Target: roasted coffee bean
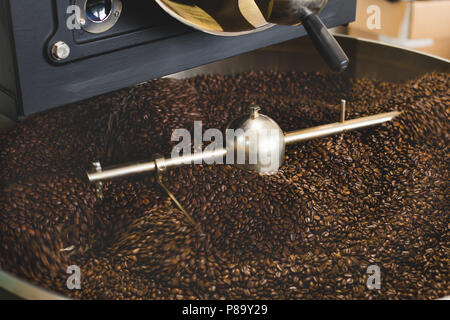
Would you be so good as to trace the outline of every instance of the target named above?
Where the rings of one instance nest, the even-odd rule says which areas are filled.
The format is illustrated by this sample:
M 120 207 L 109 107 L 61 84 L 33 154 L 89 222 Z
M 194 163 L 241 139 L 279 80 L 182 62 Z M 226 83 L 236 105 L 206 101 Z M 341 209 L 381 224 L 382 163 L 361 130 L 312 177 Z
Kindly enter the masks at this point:
M 161 79 L 26 118 L 16 129 L 0 136 L 0 267 L 41 286 L 75 298 L 118 299 L 431 299 L 450 294 L 448 259 L 449 235 L 449 177 L 448 123 L 449 113 L 449 74 L 428 74 L 405 83 L 391 83 L 315 73 L 251 72 L 232 76 L 200 76 L 185 80 Z M 224 128 L 231 120 L 248 112 L 248 106 L 253 103 L 260 105 L 263 113 L 273 118 L 287 131 L 339 121 L 339 101 L 344 98 L 349 102 L 347 119 L 396 110 L 404 113 L 392 122 L 368 129 L 311 141 L 287 147 L 285 163 L 277 174 L 269 177 L 241 170 L 229 165 L 193 165 L 166 171 L 163 181 L 200 226 L 201 230 L 190 223 L 160 188 L 152 174 L 104 182 L 104 200 L 97 199 L 95 186 L 87 182 L 85 173 L 95 159 L 106 165 L 151 158 L 156 154 L 169 154 L 176 142 L 170 142 L 172 131 L 178 128 L 192 129 L 195 120 L 203 120 L 203 128 Z M 70 265 L 80 266 L 82 275 L 82 290 L 68 290 L 66 268 Z M 372 264 L 381 268 L 381 290 L 370 290 L 366 287 L 367 269 Z

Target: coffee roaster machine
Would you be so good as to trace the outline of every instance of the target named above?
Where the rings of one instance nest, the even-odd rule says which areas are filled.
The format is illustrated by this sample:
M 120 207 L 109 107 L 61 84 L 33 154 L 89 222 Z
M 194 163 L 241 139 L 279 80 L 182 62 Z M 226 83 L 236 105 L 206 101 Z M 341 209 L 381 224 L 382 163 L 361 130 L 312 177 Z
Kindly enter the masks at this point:
M 189 17 L 169 6 L 173 1 L 107 0 L 42 0 L 38 1 L 16 0 L 2 0 L 0 7 L 0 131 L 6 131 L 14 127 L 23 117 L 163 76 L 182 78 L 203 74 L 229 74 L 254 70 L 305 71 L 331 72 L 325 61 L 330 65 L 329 58 L 322 59 L 309 38 L 303 37 L 307 33 L 303 25 L 283 26 L 246 17 L 245 27 L 249 30 L 228 30 L 231 34 L 225 35 L 213 30 L 218 27 L 214 24 L 199 25 L 185 20 Z M 341 36 L 336 38 L 351 61 L 346 72 L 357 78 L 369 77 L 390 81 L 403 81 L 433 70 L 450 71 L 449 61 L 394 47 L 348 37 Z M 19 297 L 31 299 L 59 299 L 64 297 L 47 291 L 4 272 L 0 271 L 0 296 L 12 294 Z M 355 17 L 356 0 L 324 1 L 311 1 L 322 5 L 319 16 L 328 28 L 350 23 Z M 91 181 L 100 181 L 108 176 L 115 177 L 116 173 L 99 168 L 90 174 Z M 290 143 L 308 136 L 308 132 L 295 132 L 285 136 L 282 143 Z M 343 102 L 343 118 L 336 124 L 322 129 L 331 131 L 335 128 L 346 130 L 345 107 Z M 168 164 L 163 160 L 157 159 L 150 164 L 155 171 L 159 164 Z M 259 118 L 257 109 L 253 109 L 249 119 Z M 372 124 L 391 120 L 392 114 Z M 248 19 L 252 25 L 247 26 Z M 220 26 L 231 26 L 225 23 Z
M 242 36 L 220 36 L 199 31 L 175 19 L 158 4 L 165 1 L 118 0 L 44 0 L 38 1 L 16 0 L 2 0 L 0 6 L 0 113 L 14 120 L 26 115 L 74 102 L 167 75 L 306 35 L 306 30 L 301 26 L 275 26 L 269 23 L 255 25 L 256 30 L 241 32 Z M 320 15 L 327 27 L 339 26 L 354 21 L 356 0 L 332 0 L 324 7 Z

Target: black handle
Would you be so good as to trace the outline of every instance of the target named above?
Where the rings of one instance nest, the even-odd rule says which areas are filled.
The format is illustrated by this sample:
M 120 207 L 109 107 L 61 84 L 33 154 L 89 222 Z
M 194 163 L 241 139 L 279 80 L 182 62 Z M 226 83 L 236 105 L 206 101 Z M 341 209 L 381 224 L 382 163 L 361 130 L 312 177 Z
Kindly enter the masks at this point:
M 318 16 L 312 12 L 308 10 L 306 14 L 302 14 L 301 21 L 318 51 L 332 70 L 338 72 L 342 72 L 348 67 L 349 59 L 339 44 Z

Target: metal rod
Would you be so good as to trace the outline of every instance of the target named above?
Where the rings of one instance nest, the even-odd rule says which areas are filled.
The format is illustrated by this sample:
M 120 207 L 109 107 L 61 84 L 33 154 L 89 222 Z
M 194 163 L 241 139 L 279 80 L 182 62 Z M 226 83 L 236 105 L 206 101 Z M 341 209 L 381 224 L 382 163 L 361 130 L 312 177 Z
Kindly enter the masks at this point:
M 61 295 L 38 287 L 4 271 L 0 270 L 0 288 L 3 288 L 9 292 L 21 298 L 31 300 L 69 300 L 69 298 Z
M 94 182 L 116 178 L 137 174 L 142 173 L 154 171 L 156 167 L 154 161 L 150 161 L 150 162 L 127 165 L 115 168 L 112 168 L 98 172 L 89 172 L 88 177 L 91 182 Z
M 341 102 L 340 117 L 340 121 L 341 123 L 345 122 L 346 118 L 346 100 L 342 99 Z
M 156 160 L 159 161 L 158 166 L 164 169 L 182 166 L 183 165 L 196 163 L 196 162 L 200 163 L 204 160 L 213 160 L 223 158 L 227 153 L 226 149 L 222 148 L 214 151 L 204 152 L 199 152 L 191 154 L 191 155 L 172 158 L 162 159 Z
M 310 140 L 312 139 L 324 137 L 348 131 L 369 127 L 386 122 L 390 121 L 402 113 L 394 110 L 393 112 L 384 113 L 376 115 L 355 119 L 345 121 L 301 130 L 290 132 L 285 135 L 285 141 L 286 145 L 288 145 Z
M 227 154 L 226 148 L 208 152 L 200 152 L 185 156 L 170 158 L 162 158 L 143 163 L 139 163 L 108 169 L 101 171 L 88 173 L 88 177 L 91 182 L 95 182 L 127 176 L 155 171 L 158 166 L 162 170 L 205 161 L 203 160 L 209 160 L 211 161 L 222 158 Z M 361 118 L 310 128 L 287 133 L 285 136 L 285 143 L 288 145 L 323 137 L 372 126 L 390 121 L 402 113 L 395 111 Z
M 187 211 L 177 199 L 175 196 L 163 182 L 162 177 L 162 173 L 166 171 L 164 170 L 159 167 L 157 161 L 156 170 L 156 179 L 161 188 L 164 190 L 169 197 L 175 204 L 178 208 L 185 216 L 190 223 L 194 225 L 198 230 L 200 234 L 204 234 L 200 226 L 195 220 Z
M 156 162 L 158 162 L 158 167 L 163 170 L 197 162 L 205 160 L 211 160 L 223 158 L 226 154 L 226 149 L 220 149 L 209 152 L 200 152 L 191 154 L 191 155 L 165 159 L 163 158 L 152 161 L 127 165 L 120 167 L 108 169 L 98 172 L 91 172 L 87 173 L 89 181 L 94 182 L 111 179 L 127 176 L 151 172 L 156 170 Z
M 99 181 L 97 182 L 96 183 L 96 188 L 97 196 L 101 201 L 103 198 L 103 181 Z M 102 167 L 100 162 L 98 161 L 94 162 L 93 163 L 94 171 L 99 172 L 103 171 L 102 170 Z

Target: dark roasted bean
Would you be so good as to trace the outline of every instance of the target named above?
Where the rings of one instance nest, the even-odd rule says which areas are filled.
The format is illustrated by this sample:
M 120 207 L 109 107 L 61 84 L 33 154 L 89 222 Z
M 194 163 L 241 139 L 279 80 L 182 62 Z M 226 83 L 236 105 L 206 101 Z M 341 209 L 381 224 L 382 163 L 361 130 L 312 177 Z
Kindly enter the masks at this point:
M 449 74 L 429 74 L 406 83 L 388 83 L 309 73 L 252 72 L 234 76 L 201 76 L 186 80 L 162 79 L 27 118 L 14 130 L 0 137 L 0 267 L 42 286 L 76 298 L 117 299 L 382 299 L 430 299 L 449 295 L 448 258 L 449 236 L 449 156 L 448 148 Z M 315 140 L 287 148 L 285 164 L 277 175 L 263 176 L 227 165 L 211 166 L 201 165 L 182 167 L 168 172 L 162 179 L 199 224 L 204 234 L 188 222 L 150 175 L 106 182 L 103 201 L 96 198 L 95 187 L 86 181 L 85 173 L 94 159 L 105 165 L 150 158 L 156 153 L 169 154 L 174 143 L 170 142 L 172 130 L 178 128 L 192 129 L 194 120 L 203 120 L 205 128 L 223 128 L 233 119 L 245 113 L 249 104 L 256 103 L 286 131 L 339 121 L 338 101 L 343 98 L 349 101 L 348 119 L 397 109 L 405 112 L 394 121 L 373 128 Z M 72 264 L 81 266 L 83 290 L 67 291 L 65 269 Z M 377 264 L 382 270 L 382 290 L 366 289 L 367 266 Z

